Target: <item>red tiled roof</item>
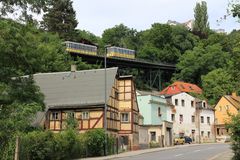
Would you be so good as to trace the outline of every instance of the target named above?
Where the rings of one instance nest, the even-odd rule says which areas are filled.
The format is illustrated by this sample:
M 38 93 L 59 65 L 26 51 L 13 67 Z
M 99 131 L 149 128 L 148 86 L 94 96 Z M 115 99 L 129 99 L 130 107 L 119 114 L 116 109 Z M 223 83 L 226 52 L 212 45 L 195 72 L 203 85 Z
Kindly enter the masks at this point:
M 196 85 L 195 84 L 187 83 L 179 81 L 177 81 L 175 82 L 164 89 L 160 92 L 160 94 L 165 95 L 170 95 L 177 94 L 183 92 L 187 92 L 200 94 L 202 93 L 202 89 Z

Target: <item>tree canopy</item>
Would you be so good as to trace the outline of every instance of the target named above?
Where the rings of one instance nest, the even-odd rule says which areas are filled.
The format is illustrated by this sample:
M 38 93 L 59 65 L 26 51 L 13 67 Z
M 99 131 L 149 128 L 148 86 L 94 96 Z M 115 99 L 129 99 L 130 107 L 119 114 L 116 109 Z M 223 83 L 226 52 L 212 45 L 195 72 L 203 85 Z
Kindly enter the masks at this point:
M 209 26 L 208 18 L 207 7 L 207 3 L 205 1 L 201 1 L 201 3 L 197 2 L 196 6 L 194 10 L 194 17 L 193 32 L 198 35 L 202 38 L 206 38 L 210 29 Z
M 49 3 L 50 4 L 46 7 L 45 12 L 46 12 L 43 17 L 42 25 L 44 29 L 49 30 L 47 31 L 58 33 L 61 38 L 65 40 L 71 40 L 74 35 L 75 28 L 76 28 L 78 23 L 76 19 L 76 14 L 72 6 L 72 1 L 70 0 L 54 0 Z

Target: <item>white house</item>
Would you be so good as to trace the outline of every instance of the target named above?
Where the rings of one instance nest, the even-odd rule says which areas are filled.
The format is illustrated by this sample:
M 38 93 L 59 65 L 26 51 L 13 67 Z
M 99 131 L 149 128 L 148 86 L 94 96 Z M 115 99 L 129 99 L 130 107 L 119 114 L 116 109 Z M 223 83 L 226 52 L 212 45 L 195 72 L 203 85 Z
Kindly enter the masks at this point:
M 173 95 L 165 96 L 168 102 L 174 106 L 171 113 L 171 120 L 173 123 L 173 134 L 175 137 L 182 136 L 188 136 L 192 138 L 194 142 L 199 142 L 199 139 L 201 139 L 201 142 L 206 141 L 213 141 L 214 139 L 214 134 L 213 130 L 214 122 L 214 111 L 207 105 L 206 101 L 203 101 L 196 98 L 184 92 L 181 93 Z
M 199 123 L 200 124 L 196 125 L 201 127 L 198 127 L 200 132 L 200 136 L 201 142 L 214 142 L 215 138 L 214 127 L 214 110 L 208 105 L 206 101 L 202 100 L 196 99 L 196 108 L 198 112 L 199 110 L 199 114 L 197 113 L 199 116 Z

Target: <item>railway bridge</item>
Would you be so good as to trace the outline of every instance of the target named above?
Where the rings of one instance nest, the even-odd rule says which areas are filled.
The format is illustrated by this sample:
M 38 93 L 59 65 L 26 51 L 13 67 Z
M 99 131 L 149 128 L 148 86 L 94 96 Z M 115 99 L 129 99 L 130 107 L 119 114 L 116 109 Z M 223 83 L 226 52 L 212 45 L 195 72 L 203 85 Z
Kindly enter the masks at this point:
M 136 83 L 139 87 L 138 81 L 139 79 L 143 80 L 144 84 L 148 84 L 147 85 L 150 89 L 154 89 L 161 90 L 164 86 L 165 83 L 170 81 L 171 78 L 177 67 L 173 64 L 169 64 L 156 62 L 149 62 L 144 60 L 138 59 L 133 59 L 114 57 L 106 57 L 106 62 L 107 67 L 118 67 L 119 69 L 119 73 L 117 74 L 122 75 L 131 74 L 136 77 L 135 78 Z M 89 64 L 96 64 L 100 65 L 104 68 L 104 56 L 102 55 L 93 55 L 74 53 L 70 54 L 74 57 L 81 57 L 82 61 L 86 62 Z

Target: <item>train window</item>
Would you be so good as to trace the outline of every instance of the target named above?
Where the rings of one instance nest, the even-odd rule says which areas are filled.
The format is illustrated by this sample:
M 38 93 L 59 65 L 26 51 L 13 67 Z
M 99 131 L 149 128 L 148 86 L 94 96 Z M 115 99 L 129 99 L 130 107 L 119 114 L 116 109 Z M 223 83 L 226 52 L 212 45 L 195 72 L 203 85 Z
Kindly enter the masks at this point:
M 121 49 L 119 49 L 120 51 L 120 53 L 124 53 L 125 52 Z

